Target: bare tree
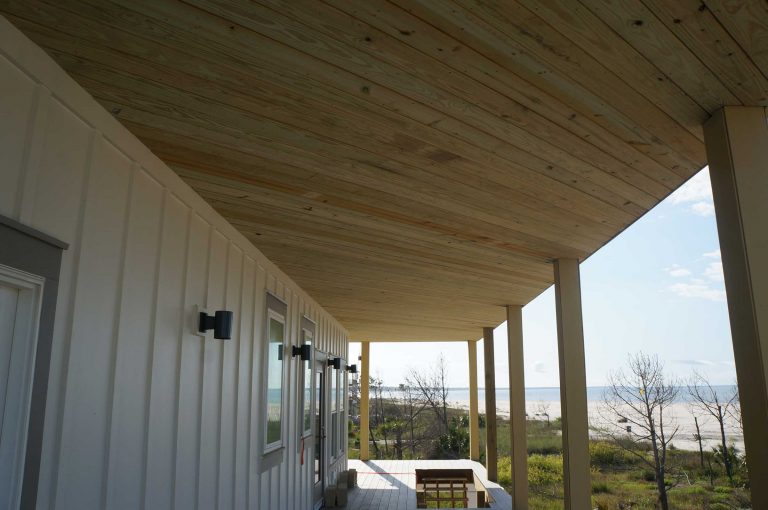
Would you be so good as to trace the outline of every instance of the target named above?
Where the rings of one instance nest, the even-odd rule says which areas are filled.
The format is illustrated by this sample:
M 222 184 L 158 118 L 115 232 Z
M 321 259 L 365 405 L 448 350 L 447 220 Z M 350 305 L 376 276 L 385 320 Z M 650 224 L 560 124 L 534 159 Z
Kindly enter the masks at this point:
M 701 373 L 694 371 L 687 388 L 692 400 L 692 405 L 704 413 L 715 419 L 720 429 L 721 439 L 721 449 L 720 453 L 729 481 L 733 486 L 733 462 L 727 445 L 725 429 L 727 417 L 733 413 L 735 405 L 734 402 L 738 401 L 738 393 L 724 397 L 719 395 L 708 381 Z
M 400 384 L 399 388 L 403 409 L 403 414 L 405 422 L 410 434 L 409 444 L 412 458 L 416 459 L 416 446 L 415 427 L 416 420 L 428 404 L 421 396 L 420 392 L 416 390 L 408 384 Z
M 735 381 L 732 388 L 732 392 L 727 400 L 732 404 L 728 407 L 727 412 L 735 423 L 737 424 L 743 437 L 743 425 L 739 393 L 738 385 Z
M 694 435 L 694 440 L 698 442 L 699 449 L 700 453 L 700 466 L 703 470 L 705 468 L 704 463 L 704 457 L 702 441 L 702 437 L 698 421 L 698 417 L 694 416 L 694 420 L 695 424 L 696 432 Z
M 435 414 L 444 432 L 448 432 L 448 370 L 446 361 L 442 353 L 436 363 L 433 369 L 430 373 L 422 373 L 412 368 L 405 382 L 418 391 L 423 399 Z
M 536 410 L 536 416 L 545 416 L 548 425 L 550 425 L 550 415 L 549 411 L 551 406 L 551 402 L 546 401 L 542 401 L 538 403 Z
M 389 457 L 388 429 L 384 426 L 386 421 L 385 406 L 383 395 L 384 388 L 382 379 L 380 377 L 376 378 L 371 378 L 370 386 L 373 392 L 374 398 L 374 419 L 370 420 L 371 436 L 373 439 L 373 429 L 381 433 L 384 441 L 384 452 L 385 458 Z M 379 450 L 376 446 L 377 458 L 379 458 Z M 373 444 L 376 444 L 375 439 Z
M 376 437 L 376 432 L 380 423 L 383 418 L 382 406 L 379 405 L 381 398 L 382 381 L 371 376 L 369 376 L 369 387 L 373 393 L 373 405 L 370 413 L 369 426 L 369 430 L 370 440 L 373 444 L 374 452 L 376 458 L 381 458 L 378 443 Z M 369 410 L 371 407 L 369 403 Z
M 679 429 L 665 412 L 675 401 L 679 391 L 674 382 L 665 376 L 663 363 L 655 356 L 638 353 L 628 356 L 627 371 L 615 371 L 609 375 L 602 411 L 608 417 L 618 418 L 621 423 L 630 423 L 631 427 L 621 428 L 617 425 L 606 426 L 603 432 L 614 439 L 617 445 L 638 458 L 654 470 L 658 494 L 658 502 L 662 510 L 669 510 L 668 491 L 677 484 L 671 483 L 668 476 L 671 472 L 667 455 L 669 446 Z M 649 446 L 652 454 L 650 458 L 643 450 L 643 446 Z M 615 423 L 608 419 L 606 423 Z

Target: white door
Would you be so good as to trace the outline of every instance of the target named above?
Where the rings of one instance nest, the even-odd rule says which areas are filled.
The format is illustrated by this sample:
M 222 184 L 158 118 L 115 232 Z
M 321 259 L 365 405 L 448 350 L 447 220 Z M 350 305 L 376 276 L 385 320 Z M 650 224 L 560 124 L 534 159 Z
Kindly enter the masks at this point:
M 20 500 L 32 384 L 43 283 L 42 278 L 0 265 L 0 508 L 14 509 L 19 507 Z

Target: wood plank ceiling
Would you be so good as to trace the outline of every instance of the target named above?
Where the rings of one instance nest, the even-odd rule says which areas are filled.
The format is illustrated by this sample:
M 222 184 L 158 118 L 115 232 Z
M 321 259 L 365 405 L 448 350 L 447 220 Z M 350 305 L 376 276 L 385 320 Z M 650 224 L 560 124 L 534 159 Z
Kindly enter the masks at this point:
M 482 327 L 502 322 L 504 304 L 526 304 L 551 284 L 554 257 L 588 257 L 706 164 L 701 124 L 719 106 L 768 104 L 768 12 L 765 1 L 633 0 L 518 0 L 499 2 L 479 0 L 262 0 L 255 2 L 223 0 L 20 0 L 1 0 L 0 11 L 42 47 L 118 119 L 348 328 L 353 339 L 393 340 L 478 338 Z

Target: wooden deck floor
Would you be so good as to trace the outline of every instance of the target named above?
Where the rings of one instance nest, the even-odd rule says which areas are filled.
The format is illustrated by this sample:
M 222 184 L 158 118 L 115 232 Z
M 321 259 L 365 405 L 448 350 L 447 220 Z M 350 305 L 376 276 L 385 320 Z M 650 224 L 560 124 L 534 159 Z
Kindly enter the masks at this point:
M 358 487 L 350 491 L 347 508 L 353 510 L 416 510 L 415 469 L 445 468 L 456 469 L 472 469 L 481 480 L 493 499 L 492 508 L 511 510 L 511 497 L 497 484 L 487 481 L 485 468 L 479 463 L 469 460 L 418 460 L 414 461 L 378 460 L 364 462 L 357 460 L 349 460 L 349 468 L 358 470 Z

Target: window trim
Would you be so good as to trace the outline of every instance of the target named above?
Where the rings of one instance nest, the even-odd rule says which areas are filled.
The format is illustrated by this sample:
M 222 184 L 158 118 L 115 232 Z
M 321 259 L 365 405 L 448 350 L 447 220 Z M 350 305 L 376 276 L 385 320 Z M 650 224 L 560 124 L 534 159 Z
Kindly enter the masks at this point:
M 329 418 L 328 429 L 330 429 L 328 445 L 329 457 L 329 463 L 334 463 L 338 458 L 337 452 L 335 447 L 338 443 L 337 434 L 337 427 L 334 427 L 334 418 L 336 418 L 336 425 L 338 422 L 338 416 L 337 412 L 338 406 L 338 371 L 333 366 L 329 366 L 329 371 L 331 375 L 329 379 L 328 390 L 329 396 L 328 400 Z
M 345 399 L 346 393 L 345 391 L 347 375 L 346 367 L 347 363 L 346 359 L 342 358 L 341 364 L 341 368 L 338 372 L 337 393 L 338 391 L 337 403 L 338 423 L 337 427 L 338 429 L 337 433 L 338 439 L 336 456 L 340 459 L 344 454 L 344 445 L 347 438 L 343 431 L 346 430 L 346 410 Z
M 304 439 L 306 444 L 307 438 L 312 437 L 315 429 L 315 418 L 313 410 L 315 407 L 315 382 L 313 377 L 315 356 L 317 351 L 316 346 L 316 323 L 306 316 L 303 316 L 301 322 L 300 337 L 301 345 L 306 344 L 306 333 L 310 333 L 312 340 L 311 356 L 309 361 L 304 361 L 299 358 L 300 367 L 298 381 L 298 410 L 297 415 L 299 418 L 297 421 L 298 435 L 299 439 Z M 308 374 L 310 375 L 309 416 L 309 427 L 304 429 L 304 421 L 306 378 Z M 308 366 L 303 365 L 308 362 Z
M 330 432 L 331 440 L 329 446 L 330 453 L 329 457 L 332 464 L 342 458 L 345 453 L 344 442 L 346 438 L 342 431 L 346 429 L 346 406 L 343 405 L 342 400 L 345 395 L 345 386 L 346 360 L 342 358 L 341 363 L 342 368 L 338 369 L 330 368 L 335 381 L 335 408 L 331 408 L 329 413 L 331 430 Z M 333 416 L 336 415 L 336 428 L 333 427 Z M 329 384 L 329 393 L 332 389 Z M 334 438 L 336 447 L 334 450 Z
M 262 456 L 266 457 L 283 449 L 285 444 L 285 436 L 286 426 L 285 419 L 288 373 L 286 365 L 286 357 L 289 353 L 286 347 L 288 337 L 287 304 L 271 292 L 267 292 L 265 321 L 263 331 L 264 338 L 263 349 L 264 357 L 262 382 L 263 380 L 262 401 L 261 408 L 265 414 L 262 420 L 263 431 L 261 435 L 262 451 Z M 280 436 L 279 440 L 271 443 L 267 443 L 268 425 L 268 416 L 267 409 L 268 405 L 269 351 L 270 343 L 269 339 L 271 319 L 275 319 L 283 324 L 283 338 L 282 344 L 283 352 L 281 382 Z

